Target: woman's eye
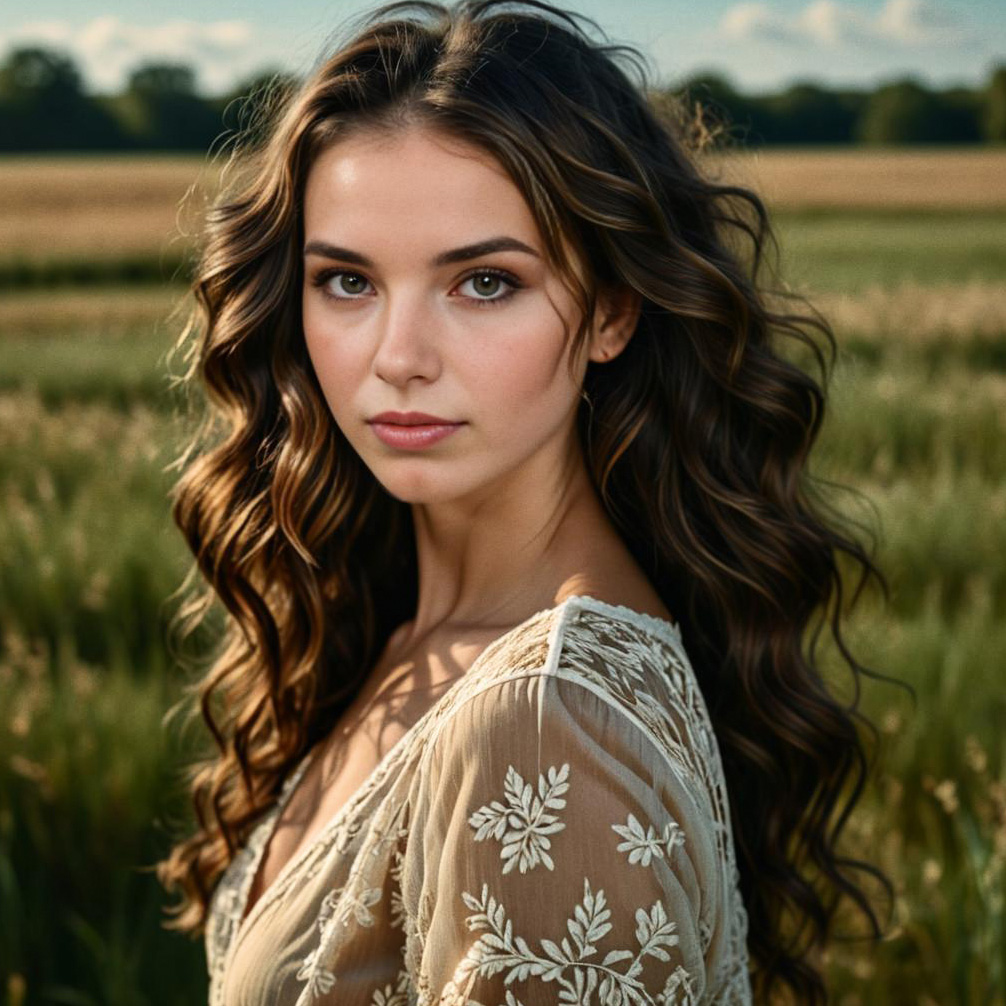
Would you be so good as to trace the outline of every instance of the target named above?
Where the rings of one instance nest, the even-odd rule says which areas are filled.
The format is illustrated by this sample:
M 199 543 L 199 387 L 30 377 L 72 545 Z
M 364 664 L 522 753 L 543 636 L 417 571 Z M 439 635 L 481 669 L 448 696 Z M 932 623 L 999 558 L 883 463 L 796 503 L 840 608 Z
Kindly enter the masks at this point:
M 328 295 L 338 299 L 357 299 L 356 295 L 361 293 L 361 287 L 365 286 L 367 280 L 359 274 L 345 271 L 331 272 L 321 274 L 316 281 Z M 336 287 L 341 293 L 334 293 L 328 283 L 332 280 L 337 280 Z
M 472 283 L 475 292 L 474 299 L 489 303 L 495 303 L 509 298 L 519 286 L 516 280 L 507 274 L 493 270 L 476 272 L 470 275 L 462 283 Z M 510 288 L 498 296 L 494 296 L 500 289 L 502 283 Z
M 501 270 L 483 269 L 470 274 L 461 281 L 458 288 L 470 283 L 473 293 L 464 295 L 465 299 L 472 300 L 479 306 L 495 304 L 508 299 L 521 285 L 515 277 Z M 344 270 L 330 270 L 321 272 L 313 279 L 313 285 L 321 289 L 323 294 L 333 300 L 351 300 L 360 299 L 369 281 L 360 274 Z M 509 288 L 500 294 L 501 285 Z

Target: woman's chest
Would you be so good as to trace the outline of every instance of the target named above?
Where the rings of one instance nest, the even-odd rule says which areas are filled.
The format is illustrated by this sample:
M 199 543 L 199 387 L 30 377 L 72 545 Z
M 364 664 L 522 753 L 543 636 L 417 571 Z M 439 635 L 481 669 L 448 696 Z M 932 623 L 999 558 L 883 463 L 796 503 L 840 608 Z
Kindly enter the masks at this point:
M 408 832 L 408 806 L 401 786 L 392 785 L 380 799 L 315 842 L 239 928 L 211 983 L 211 1003 L 215 1006 L 298 1006 L 309 1003 L 372 1003 L 379 992 L 387 998 L 403 978 L 402 967 L 406 925 L 402 915 L 398 870 Z M 398 779 L 408 788 L 405 774 Z
M 287 865 L 301 858 L 318 838 L 347 812 L 362 809 L 392 752 L 413 732 L 467 670 L 487 641 L 482 635 L 446 646 L 433 640 L 406 653 L 394 647 L 392 638 L 364 686 L 342 714 L 333 730 L 312 755 L 303 774 L 276 819 L 259 860 L 244 907 L 245 916 L 286 870 Z
M 390 719 L 383 724 L 373 718 L 342 728 L 338 734 L 339 742 L 328 741 L 312 756 L 302 777 L 278 817 L 262 852 L 244 907 L 245 915 L 250 914 L 260 897 L 274 885 L 288 864 L 303 856 L 331 824 L 342 818 L 352 802 L 359 802 L 369 781 L 374 780 L 377 769 L 401 740 L 408 728 Z

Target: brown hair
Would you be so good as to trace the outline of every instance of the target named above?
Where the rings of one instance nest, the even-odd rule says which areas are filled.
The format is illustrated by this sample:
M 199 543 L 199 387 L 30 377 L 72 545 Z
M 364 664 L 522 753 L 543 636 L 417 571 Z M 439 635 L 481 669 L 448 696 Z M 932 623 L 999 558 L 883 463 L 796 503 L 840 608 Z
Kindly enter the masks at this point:
M 208 406 L 182 458 L 173 511 L 205 582 L 177 612 L 187 635 L 220 599 L 227 629 L 207 671 L 191 692 L 219 750 L 188 774 L 199 828 L 156 866 L 162 884 L 183 894 L 168 927 L 195 934 L 203 929 L 211 888 L 297 761 L 332 729 L 395 627 L 415 614 L 417 572 L 409 505 L 390 496 L 356 455 L 332 419 L 306 352 L 300 317 L 304 181 L 317 154 L 351 130 L 425 125 L 479 146 L 502 163 L 534 214 L 550 259 L 583 309 L 578 346 L 602 284 L 628 284 L 643 297 L 642 315 L 627 348 L 610 363 L 588 365 L 578 429 L 590 475 L 614 525 L 669 609 L 679 617 L 723 756 L 759 1001 L 781 982 L 807 1004 L 827 999 L 811 950 L 825 944 L 842 894 L 862 909 L 879 937 L 875 912 L 850 871 L 865 870 L 892 887 L 875 866 L 837 854 L 838 837 L 863 788 L 869 765 L 857 721 L 877 733 L 857 709 L 860 672 L 883 678 L 857 663 L 842 640 L 842 553 L 862 570 L 854 602 L 871 574 L 889 595 L 883 575 L 820 499 L 805 465 L 824 417 L 824 387 L 778 350 L 784 336 L 815 359 L 824 379 L 828 365 L 811 332 L 836 342 L 823 317 L 773 309 L 760 277 L 773 236 L 764 205 L 754 192 L 705 177 L 691 148 L 702 127 L 668 97 L 649 92 L 636 49 L 591 41 L 572 13 L 538 1 L 478 0 L 451 5 L 402 1 L 376 8 L 360 31 L 287 94 L 232 165 L 236 172 L 208 213 L 194 282 L 195 308 L 176 348 L 186 347 L 186 385 L 206 389 Z M 830 695 L 815 660 L 815 643 L 834 601 L 829 625 L 857 686 L 849 708 Z M 566 252 L 567 241 L 588 269 L 581 283 Z M 800 645 L 814 615 L 820 615 L 809 654 Z

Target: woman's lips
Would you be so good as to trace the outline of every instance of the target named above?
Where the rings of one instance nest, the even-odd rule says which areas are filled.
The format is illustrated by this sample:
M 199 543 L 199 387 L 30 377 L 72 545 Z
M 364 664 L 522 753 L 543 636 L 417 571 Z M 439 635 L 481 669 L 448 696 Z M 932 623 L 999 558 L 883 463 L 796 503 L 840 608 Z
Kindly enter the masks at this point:
M 370 424 L 378 438 L 387 445 L 406 450 L 420 450 L 437 442 L 448 436 L 465 423 L 452 423 L 404 425 L 382 422 L 371 422 Z

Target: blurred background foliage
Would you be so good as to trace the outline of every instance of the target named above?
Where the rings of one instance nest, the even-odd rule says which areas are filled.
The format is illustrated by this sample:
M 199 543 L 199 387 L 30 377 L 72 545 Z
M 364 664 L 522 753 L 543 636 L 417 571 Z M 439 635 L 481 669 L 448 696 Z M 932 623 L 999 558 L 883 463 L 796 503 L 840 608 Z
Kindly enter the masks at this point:
M 197 94 L 195 70 L 181 63 L 147 63 L 131 72 L 124 92 L 112 96 L 86 94 L 81 73 L 70 56 L 56 48 L 35 45 L 11 49 L 0 69 L 0 152 L 151 150 L 201 151 L 207 149 L 224 128 L 233 128 L 242 109 L 242 99 L 267 87 L 283 90 L 297 83 L 293 75 L 267 69 L 237 84 L 231 92 L 207 98 Z M 728 127 L 723 137 L 750 148 L 780 144 L 969 144 L 1006 142 L 1006 63 L 993 68 L 984 86 L 934 89 L 910 75 L 872 88 L 836 89 L 809 82 L 796 82 L 779 93 L 742 94 L 720 73 L 698 73 L 674 84 L 669 92 L 703 104 L 713 120 Z

